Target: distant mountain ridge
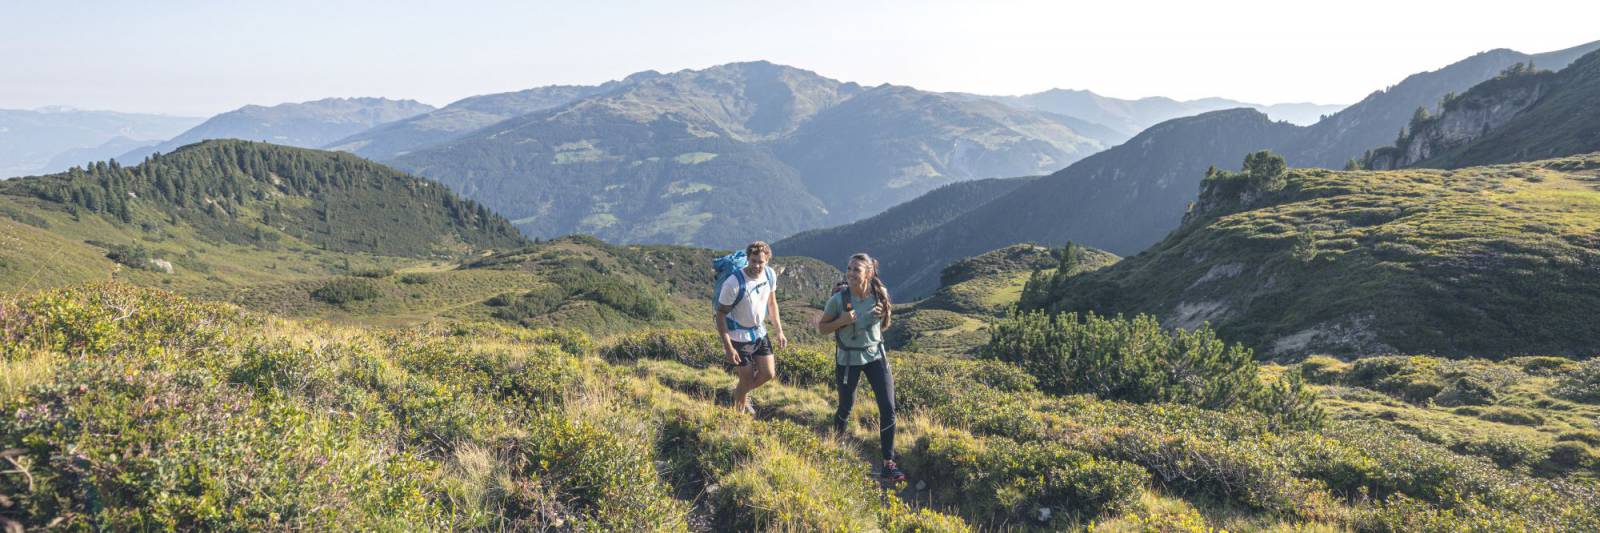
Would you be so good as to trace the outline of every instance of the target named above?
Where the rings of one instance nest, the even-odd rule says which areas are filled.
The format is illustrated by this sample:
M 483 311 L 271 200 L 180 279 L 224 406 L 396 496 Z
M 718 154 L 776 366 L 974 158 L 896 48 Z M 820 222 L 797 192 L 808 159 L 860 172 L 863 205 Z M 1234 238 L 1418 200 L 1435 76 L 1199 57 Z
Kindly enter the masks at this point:
M 545 86 L 521 91 L 474 96 L 462 99 L 432 111 L 378 126 L 332 142 L 323 147 L 331 150 L 348 151 L 376 161 L 390 160 L 418 148 L 448 141 L 503 120 L 565 104 L 612 90 L 619 86 L 658 75 L 654 71 L 632 75 L 627 80 L 610 82 L 596 86 L 566 85 Z
M 827 78 L 808 71 L 762 61 L 630 78 L 610 91 L 497 123 L 450 141 L 413 151 L 393 159 L 395 165 L 435 179 L 506 214 L 532 236 L 550 236 L 580 232 L 619 242 L 660 242 L 731 247 L 755 238 L 774 239 L 834 221 L 853 221 L 947 183 L 977 178 L 1046 173 L 1105 147 L 1103 142 L 1075 132 L 1066 117 L 890 85 L 868 88 Z
M 1037 109 L 1070 116 L 1111 127 L 1129 137 L 1151 126 L 1167 120 L 1219 110 L 1235 108 L 1252 108 L 1264 112 L 1276 120 L 1285 121 L 1300 125 L 1310 125 L 1346 106 L 1306 103 L 1289 103 L 1266 105 L 1249 103 L 1223 98 L 1206 98 L 1184 101 L 1163 97 L 1149 97 L 1130 100 L 1104 96 L 1088 90 L 1052 89 L 1047 91 L 1017 96 L 979 96 L 1011 105 Z
M 133 164 L 156 152 L 166 153 L 182 146 L 210 139 L 235 139 L 261 141 L 287 146 L 314 148 L 378 125 L 432 111 L 434 107 L 411 100 L 394 100 L 382 98 L 328 98 L 308 102 L 279 104 L 272 106 L 250 105 L 214 116 L 202 123 L 158 145 L 125 153 L 116 159 Z
M 169 138 L 202 122 L 204 118 L 85 110 L 57 106 L 30 110 L 0 110 L 0 178 L 61 171 L 70 166 L 108 158 L 121 152 L 106 154 L 93 149 L 112 143 L 118 137 L 151 144 Z M 125 150 L 137 145 L 123 144 Z

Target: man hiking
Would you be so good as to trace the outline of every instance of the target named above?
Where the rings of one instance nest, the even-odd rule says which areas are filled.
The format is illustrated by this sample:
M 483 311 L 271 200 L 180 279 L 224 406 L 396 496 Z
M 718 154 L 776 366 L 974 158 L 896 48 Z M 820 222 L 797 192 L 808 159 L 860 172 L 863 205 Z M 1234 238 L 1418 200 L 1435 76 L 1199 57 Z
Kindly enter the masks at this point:
M 776 297 L 776 274 L 767 265 L 772 256 L 769 244 L 760 241 L 749 244 L 744 251 L 745 266 L 731 270 L 717 288 L 714 320 L 724 349 L 730 363 L 737 366 L 739 381 L 734 391 L 732 405 L 752 415 L 756 412 L 749 400 L 749 393 L 774 378 L 775 370 L 772 341 L 767 336 L 766 323 L 769 316 L 774 327 L 778 349 L 785 349 L 787 345 Z

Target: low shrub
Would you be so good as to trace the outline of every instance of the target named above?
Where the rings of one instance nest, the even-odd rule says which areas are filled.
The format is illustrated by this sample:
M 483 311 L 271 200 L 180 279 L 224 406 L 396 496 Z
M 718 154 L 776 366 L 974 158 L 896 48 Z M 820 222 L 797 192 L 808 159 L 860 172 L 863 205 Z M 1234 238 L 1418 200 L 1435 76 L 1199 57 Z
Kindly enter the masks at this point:
M 391 268 L 374 268 L 354 271 L 349 274 L 354 277 L 358 277 L 376 279 L 386 278 L 394 275 L 395 271 Z
M 404 284 L 413 285 L 427 284 L 432 282 L 433 277 L 429 275 L 420 273 L 408 273 L 400 276 L 399 281 Z
M 1454 380 L 1439 393 L 1434 399 L 1437 404 L 1443 406 L 1488 405 L 1495 403 L 1498 396 L 1493 386 L 1481 379 L 1469 376 L 1464 376 Z
M 995 323 L 991 342 L 980 350 L 983 357 L 1013 363 L 1038 379 L 1040 389 L 1058 394 L 1091 393 L 1103 398 L 1142 402 L 1178 402 L 1213 408 L 1225 408 L 1247 400 L 1262 392 L 1252 351 L 1240 345 L 1226 346 L 1209 327 L 1171 332 L 1162 329 L 1154 317 L 1143 315 L 1130 319 L 1068 313 L 1053 316 L 1035 312 L 1011 315 Z
M 1549 356 L 1521 356 L 1506 359 L 1504 362 L 1522 369 L 1527 374 L 1539 376 L 1553 376 L 1568 372 L 1576 368 L 1578 362 L 1568 358 Z
M 929 484 L 934 499 L 960 508 L 964 516 L 981 523 L 1025 523 L 1038 520 L 1041 508 L 1047 508 L 1052 516 L 1072 515 L 1087 518 L 1131 508 L 1147 480 L 1147 475 L 1141 467 L 1122 461 L 1101 459 L 1053 442 L 1020 443 L 1001 437 L 980 438 L 956 431 L 935 429 L 919 437 L 906 460 L 908 466 Z
M 1600 454 L 1588 445 L 1580 442 L 1570 441 L 1557 442 L 1548 452 L 1548 461 L 1561 470 L 1573 470 L 1600 467 Z
M 1299 364 L 1299 373 L 1306 381 L 1317 384 L 1326 385 L 1338 383 L 1351 368 L 1350 364 L 1336 358 L 1324 355 L 1309 356 Z
M 1490 460 L 1502 468 L 1509 468 L 1536 463 L 1543 458 L 1543 451 L 1518 438 L 1502 436 L 1493 436 L 1480 440 L 1474 440 L 1458 442 L 1450 448 L 1459 453 L 1484 457 Z
M 1600 357 L 1585 360 L 1563 377 L 1556 387 L 1551 390 L 1551 394 L 1561 398 L 1573 401 L 1595 404 L 1600 404 Z
M 377 298 L 382 294 L 375 282 L 362 278 L 336 278 L 311 292 L 311 297 L 316 300 L 335 305 L 340 305 L 348 303 L 369 300 Z
M 969 395 L 982 395 L 986 397 L 997 397 L 1009 394 L 1035 391 L 1034 378 L 1012 365 L 985 359 L 972 359 L 904 353 L 890 355 L 894 368 L 897 408 L 907 411 L 945 406 L 957 398 Z
M 832 381 L 836 364 L 835 357 L 831 350 L 824 351 L 802 346 L 792 346 L 785 350 L 778 350 L 774 357 L 778 381 L 799 386 L 821 385 Z
M 1381 356 L 1357 360 L 1344 380 L 1345 384 L 1365 387 L 1392 395 L 1409 402 L 1423 403 L 1438 395 L 1444 388 L 1437 369 L 1442 360 L 1424 356 Z
M 1543 425 L 1545 421 L 1544 417 L 1535 412 L 1518 408 L 1504 407 L 1491 407 L 1485 409 L 1477 415 L 1480 419 L 1488 421 L 1514 425 L 1533 426 Z
M 141 244 L 135 243 L 130 245 L 109 245 L 106 256 L 110 260 L 132 268 L 145 269 L 149 267 L 150 260 L 154 258 L 150 250 Z
M 1318 406 L 1316 393 L 1306 388 L 1303 378 L 1298 373 L 1287 373 L 1276 383 L 1266 388 L 1249 401 L 1250 406 L 1267 417 L 1271 426 L 1277 429 L 1287 429 L 1302 430 L 1321 427 L 1326 419 L 1326 413 Z
M 656 359 L 677 361 L 696 368 L 703 368 L 729 364 L 720 340 L 716 334 L 701 330 L 680 329 L 676 330 L 652 330 L 625 335 L 602 350 L 602 355 L 608 359 L 622 361 L 644 359 Z
M 1564 432 L 1558 435 L 1555 440 L 1559 442 L 1579 442 L 1594 446 L 1600 447 L 1600 431 L 1594 430 L 1575 430 L 1577 431 Z

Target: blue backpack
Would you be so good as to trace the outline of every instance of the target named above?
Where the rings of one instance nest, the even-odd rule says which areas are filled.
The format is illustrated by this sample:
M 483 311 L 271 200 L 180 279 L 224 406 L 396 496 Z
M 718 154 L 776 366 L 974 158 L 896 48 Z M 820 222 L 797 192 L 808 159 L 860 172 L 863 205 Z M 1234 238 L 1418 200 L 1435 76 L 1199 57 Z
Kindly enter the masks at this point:
M 738 305 L 747 297 L 745 286 L 747 279 L 743 271 L 749 264 L 745 251 L 741 250 L 714 259 L 715 278 L 711 298 L 713 312 L 720 307 L 719 298 L 721 288 L 729 277 L 736 278 L 738 291 L 730 308 Z M 759 337 L 764 325 L 760 323 L 747 327 L 738 323 L 731 315 L 726 315 L 726 322 L 729 330 L 743 330 L 748 332 L 752 339 Z M 769 266 L 765 271 L 767 287 L 773 286 L 773 270 Z

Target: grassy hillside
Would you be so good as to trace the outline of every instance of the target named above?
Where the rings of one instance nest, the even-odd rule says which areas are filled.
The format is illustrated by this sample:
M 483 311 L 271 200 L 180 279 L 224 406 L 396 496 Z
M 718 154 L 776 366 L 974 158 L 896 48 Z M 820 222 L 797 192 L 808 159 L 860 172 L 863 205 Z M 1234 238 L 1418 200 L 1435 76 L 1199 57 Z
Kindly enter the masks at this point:
M 1149 251 L 1037 295 L 1023 295 L 1035 308 L 1121 313 L 1154 313 L 1170 326 L 1192 327 L 1208 321 L 1226 338 L 1242 341 L 1269 355 L 1419 353 L 1496 358 L 1522 354 L 1585 356 L 1600 352 L 1600 331 L 1589 317 L 1600 311 L 1600 288 L 1592 274 L 1600 263 L 1600 155 L 1593 154 L 1521 164 L 1460 169 L 1340 172 L 1306 169 L 1260 175 L 1223 173 L 1208 178 L 1187 223 Z
M 828 356 L 814 348 L 795 348 L 779 359 L 781 382 L 756 393 L 759 415 L 752 419 L 719 406 L 734 379 L 718 366 L 710 334 L 676 331 L 642 332 L 598 344 L 578 332 L 453 323 L 386 331 L 294 322 L 117 284 L 39 293 L 0 302 L 0 444 L 13 468 L 0 475 L 0 521 L 28 527 L 106 528 L 378 529 L 837 530 L 936 531 L 998 530 L 1509 530 L 1586 531 L 1598 526 L 1591 430 L 1571 429 L 1545 440 L 1529 439 L 1530 454 L 1458 442 L 1451 433 L 1420 437 L 1412 416 L 1428 416 L 1439 427 L 1492 418 L 1424 407 L 1382 416 L 1341 415 L 1352 400 L 1384 405 L 1388 388 L 1368 370 L 1305 366 L 1259 373 L 1247 352 L 1203 336 L 1166 337 L 1147 322 L 1109 322 L 1088 330 L 1027 318 L 1008 318 L 981 360 L 965 360 L 896 352 L 902 458 L 914 481 L 882 491 L 867 479 L 875 431 L 872 401 L 861 401 L 850 432 L 832 435 Z M 1069 360 L 1125 369 L 1124 377 L 1081 383 L 1039 367 Z M 1557 390 L 1591 372 L 1532 361 L 1523 367 L 1549 375 Z M 1063 334 L 1095 338 L 1081 358 L 1050 347 Z M 1202 363 L 1182 353 L 1227 355 L 1178 373 L 1168 364 Z M 1578 396 L 1572 417 L 1545 419 L 1554 428 L 1593 408 Z M 1302 373 L 1336 385 L 1290 387 Z M 1125 388 L 1143 379 L 1161 375 L 1162 389 Z M 1289 416 L 1315 414 L 1317 403 L 1335 406 L 1331 418 Z M 1068 395 L 1092 383 L 1124 387 Z M 1145 359 L 1178 345 L 1194 350 Z M 1225 398 L 1255 399 L 1223 407 Z
M 364 272 L 445 269 L 457 260 L 492 248 L 518 247 L 526 243 L 504 219 L 433 184 L 351 156 L 238 141 L 210 141 L 157 157 L 136 168 L 104 163 L 60 174 L 0 182 L 0 222 L 7 242 L 0 249 L 0 291 L 9 293 L 115 278 L 146 286 L 157 286 L 187 294 L 228 299 L 243 298 L 265 287 L 298 284 L 318 286 L 330 278 Z

